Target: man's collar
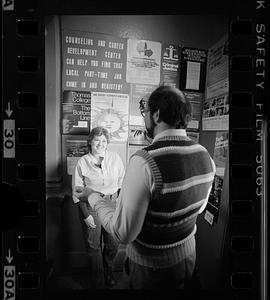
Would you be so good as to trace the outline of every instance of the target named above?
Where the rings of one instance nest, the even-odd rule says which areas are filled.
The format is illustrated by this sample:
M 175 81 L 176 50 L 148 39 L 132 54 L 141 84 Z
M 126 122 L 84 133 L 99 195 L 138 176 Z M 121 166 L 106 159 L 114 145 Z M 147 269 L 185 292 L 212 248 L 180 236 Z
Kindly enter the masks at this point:
M 187 136 L 186 130 L 184 129 L 167 129 L 163 131 L 156 135 L 153 140 L 152 143 L 164 137 L 165 136 Z

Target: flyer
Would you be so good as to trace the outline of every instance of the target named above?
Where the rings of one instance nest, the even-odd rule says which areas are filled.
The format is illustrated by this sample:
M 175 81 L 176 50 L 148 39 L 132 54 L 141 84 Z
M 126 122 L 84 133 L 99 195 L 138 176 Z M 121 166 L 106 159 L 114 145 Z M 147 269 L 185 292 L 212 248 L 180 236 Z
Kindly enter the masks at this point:
M 185 96 L 189 101 L 191 105 L 192 109 L 191 119 L 188 125 L 188 128 L 186 128 L 190 130 L 194 130 L 198 131 L 199 129 L 200 122 L 201 116 L 201 109 L 202 105 L 203 97 L 201 93 L 191 92 L 183 91 L 183 92 Z
M 228 68 L 229 64 L 228 53 L 228 38 L 229 37 L 225 36 L 217 42 L 214 46 L 209 49 L 208 54 L 207 67 L 206 90 L 206 95 L 205 100 L 203 105 L 202 122 L 202 130 L 215 130 L 220 131 L 225 130 L 229 130 L 229 91 Z
M 229 66 L 228 51 L 228 38 L 229 37 L 225 36 L 217 42 L 214 46 L 210 48 L 208 52 L 207 65 L 207 73 L 206 86 L 208 87 L 213 85 L 214 84 L 223 80 L 228 79 L 229 75 L 228 73 L 229 69 L 228 64 Z
M 225 164 L 228 157 L 228 131 L 223 131 L 225 132 L 217 132 L 216 135 L 215 146 L 214 150 L 213 159 L 215 163 L 216 167 L 216 175 L 217 175 L 223 178 L 224 176 L 225 168 Z
M 149 144 L 149 142 L 146 136 L 145 126 L 129 125 L 129 132 L 128 141 L 129 145 L 145 145 L 145 146 Z
M 123 142 L 127 141 L 128 137 L 128 123 L 129 101 L 129 94 L 106 93 L 98 92 L 93 92 L 91 102 L 91 129 L 95 127 L 100 126 L 105 127 L 109 131 L 110 135 L 110 142 Z
M 62 100 L 61 109 L 61 122 L 62 134 L 87 134 L 89 133 L 91 113 L 91 92 L 64 91 Z
M 203 104 L 202 121 L 202 130 L 215 130 L 220 131 L 229 129 L 229 97 L 227 93 L 211 98 L 205 99 Z
M 156 85 L 160 84 L 161 61 L 161 43 L 153 41 L 143 40 L 128 39 L 127 46 L 127 63 L 126 82 L 131 83 L 151 84 Z
M 180 83 L 180 90 L 191 90 L 203 93 L 205 89 L 205 83 L 207 55 L 207 50 L 195 48 L 187 47 L 183 47 L 181 50 L 181 55 L 180 62 L 181 66 Z
M 187 131 L 187 136 L 191 139 L 197 143 L 199 143 L 199 132 Z
M 217 223 L 219 215 L 220 205 L 221 196 L 223 183 L 223 178 L 219 176 L 215 175 L 214 181 L 212 187 L 209 197 L 207 205 L 205 211 L 204 218 L 211 224 L 209 225 L 213 225 L 213 223 Z
M 224 94 L 228 94 L 229 92 L 229 83 L 228 78 L 227 78 L 218 82 L 213 84 L 214 85 L 208 86 L 206 88 L 206 94 L 205 96 L 207 99 L 216 97 L 216 96 Z
M 141 99 L 147 100 L 152 91 L 158 86 L 153 85 L 141 84 L 131 84 L 131 90 L 130 94 L 131 96 L 130 100 L 129 117 L 129 125 L 133 125 L 144 126 L 144 121 L 139 108 Z
M 72 175 L 75 167 L 79 159 L 79 158 L 88 153 L 89 149 L 88 151 L 87 141 L 85 140 L 67 140 L 66 142 L 66 146 L 67 152 L 66 156 L 67 160 L 67 173 L 68 175 Z
M 162 55 L 161 76 L 161 83 L 175 87 L 179 88 L 180 70 L 180 46 L 176 45 L 168 44 L 162 44 Z
M 220 204 L 221 195 L 223 183 L 223 178 L 217 175 L 215 175 L 214 182 L 212 186 L 211 193 L 210 191 L 211 198 L 209 202 L 213 205 L 218 209 Z

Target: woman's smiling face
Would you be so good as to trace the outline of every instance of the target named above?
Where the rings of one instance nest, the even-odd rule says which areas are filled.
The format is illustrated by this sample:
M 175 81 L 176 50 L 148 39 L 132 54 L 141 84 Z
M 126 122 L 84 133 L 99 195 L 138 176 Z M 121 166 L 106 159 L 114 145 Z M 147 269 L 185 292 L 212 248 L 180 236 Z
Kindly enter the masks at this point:
M 91 147 L 91 152 L 93 155 L 97 154 L 101 154 L 106 150 L 108 143 L 107 138 L 103 135 L 99 135 L 101 136 L 94 136 L 90 143 Z

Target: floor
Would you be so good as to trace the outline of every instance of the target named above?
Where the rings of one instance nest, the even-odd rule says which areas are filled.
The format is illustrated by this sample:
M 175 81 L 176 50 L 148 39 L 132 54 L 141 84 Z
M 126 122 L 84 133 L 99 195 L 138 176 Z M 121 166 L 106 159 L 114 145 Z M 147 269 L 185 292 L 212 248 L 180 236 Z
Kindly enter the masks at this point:
M 89 274 L 87 273 L 87 269 L 77 269 L 75 270 L 71 270 L 65 273 L 56 275 L 52 274 L 49 278 L 47 285 L 47 290 L 52 291 L 56 291 L 77 290 L 87 290 L 91 289 L 91 285 L 90 281 L 91 281 Z M 101 289 L 128 289 L 128 280 L 125 272 L 114 271 L 114 276 L 117 281 L 117 285 L 111 288 L 105 286 Z
M 93 290 L 91 287 L 91 277 L 87 267 L 75 268 L 58 269 L 56 272 L 53 267 L 53 263 L 48 263 L 47 268 L 47 279 L 46 290 L 53 292 L 72 291 L 78 290 L 83 291 Z M 105 286 L 100 289 L 105 290 L 129 290 L 128 281 L 128 277 L 124 270 L 125 252 L 121 247 L 115 259 L 113 271 L 114 272 L 114 276 L 118 283 L 114 287 L 110 288 Z M 192 280 L 188 289 L 202 289 L 200 278 L 196 270 L 195 271 Z
M 52 274 L 48 276 L 49 280 L 48 279 L 46 290 L 50 292 L 82 291 L 86 291 L 91 290 L 91 281 L 90 274 L 88 274 L 87 269 L 74 269 L 64 273 L 56 275 Z M 114 276 L 118 283 L 114 287 L 110 288 L 105 286 L 100 289 L 104 290 L 129 290 L 128 283 L 128 277 L 124 271 L 119 271 L 119 267 L 114 270 Z M 195 273 L 190 283 L 186 288 L 190 290 L 201 290 L 202 288 L 200 278 L 197 273 Z

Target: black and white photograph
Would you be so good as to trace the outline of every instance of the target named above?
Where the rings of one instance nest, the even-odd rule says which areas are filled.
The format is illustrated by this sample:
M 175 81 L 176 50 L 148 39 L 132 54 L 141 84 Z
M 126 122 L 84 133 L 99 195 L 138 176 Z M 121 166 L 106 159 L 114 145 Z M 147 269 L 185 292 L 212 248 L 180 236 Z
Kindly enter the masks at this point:
M 2 295 L 4 300 L 38 299 L 42 300 L 119 298 L 166 298 L 176 295 L 177 299 L 240 300 L 267 300 L 268 244 L 268 191 L 267 187 L 268 169 L 267 142 L 269 107 L 267 102 L 269 91 L 266 67 L 268 63 L 268 2 L 252 0 L 204 1 L 135 1 L 33 0 L 2 0 L 2 64 L 2 106 L 3 130 L 1 204 Z
M 46 248 L 47 260 L 53 265 L 47 288 L 53 291 L 107 289 L 192 289 L 205 290 L 223 288 L 226 259 L 223 255 L 225 247 L 229 205 L 227 175 L 219 191 L 219 218 L 211 226 L 203 216 L 214 181 L 216 170 L 214 158 L 215 135 L 202 129 L 202 115 L 206 106 L 205 97 L 209 74 L 217 80 L 224 81 L 224 76 L 228 76 L 228 56 L 222 56 L 222 75 L 220 79 L 213 75 L 213 47 L 220 41 L 228 41 L 228 17 L 216 15 L 55 15 L 46 17 L 45 55 L 46 67 L 46 135 L 47 139 L 46 160 L 47 201 L 46 226 Z M 73 131 L 61 129 L 64 114 L 60 114 L 64 96 L 71 92 L 91 95 L 86 105 L 78 101 L 72 106 L 87 107 L 84 131 L 75 124 Z M 105 123 L 108 110 L 117 112 L 118 117 Z M 177 72 L 177 76 L 171 76 L 169 82 L 164 76 L 164 68 L 169 72 Z M 71 144 L 74 153 L 74 147 L 88 147 L 87 151 L 78 148 L 75 157 L 70 155 Z M 197 136 L 193 138 L 185 130 L 195 127 Z M 134 91 L 135 86 L 142 87 L 136 101 Z M 192 94 L 199 95 L 194 108 Z M 168 49 L 166 54 L 171 60 L 165 60 L 162 49 Z M 184 114 L 190 115 L 191 126 Z M 210 67 L 206 59 L 212 59 Z M 59 188 L 59 196 L 55 191 Z

